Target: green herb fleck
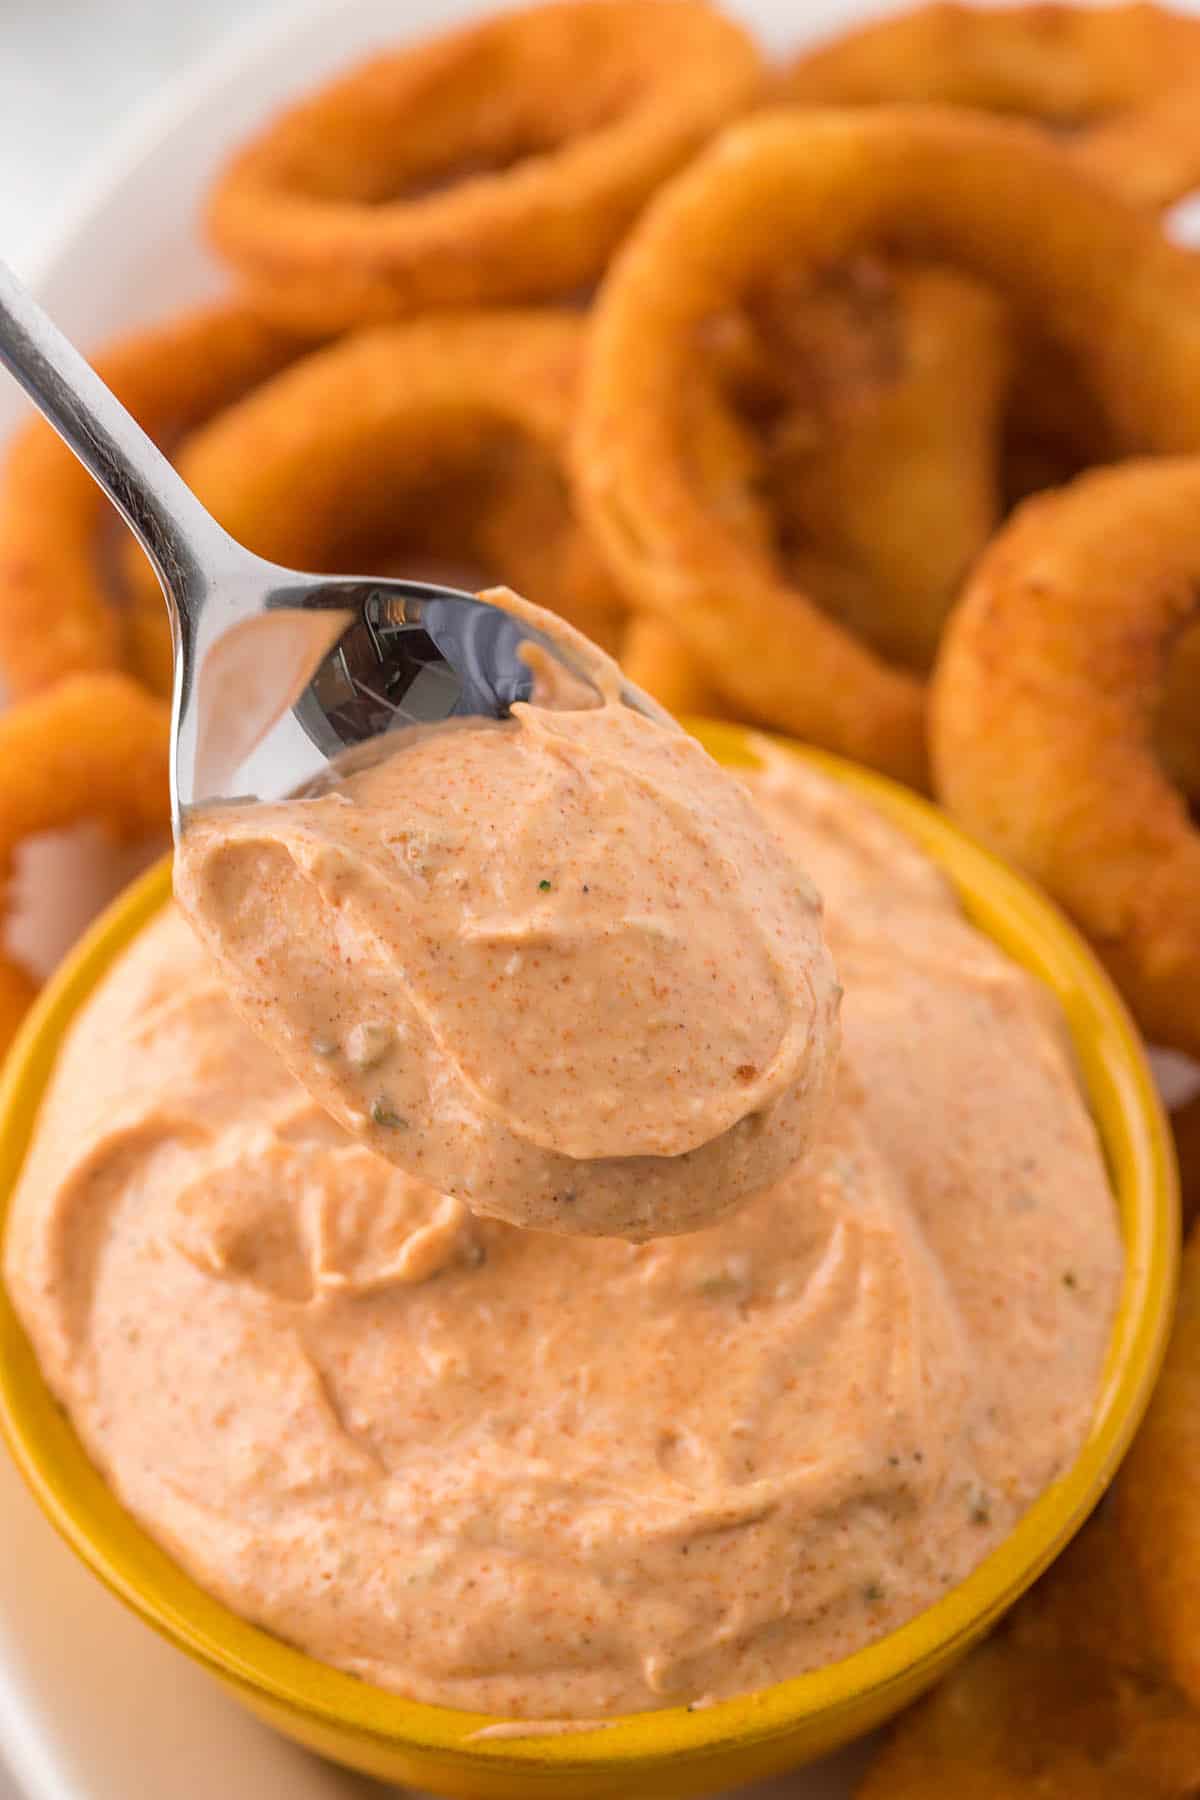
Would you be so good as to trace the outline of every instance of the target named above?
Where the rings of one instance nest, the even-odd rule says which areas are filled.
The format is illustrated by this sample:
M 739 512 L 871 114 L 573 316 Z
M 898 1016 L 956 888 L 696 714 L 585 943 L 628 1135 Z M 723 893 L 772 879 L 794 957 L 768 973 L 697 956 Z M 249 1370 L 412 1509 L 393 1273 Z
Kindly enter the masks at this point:
M 539 881 L 538 887 L 540 892 L 551 892 L 552 884 L 550 880 L 544 878 Z
M 1073 1290 L 1077 1288 L 1078 1284 L 1076 1275 L 1073 1270 L 1068 1270 L 1063 1273 L 1062 1280 L 1063 1285 L 1069 1289 Z
M 972 1504 L 969 1515 L 971 1524 L 981 1528 L 988 1526 L 991 1522 L 991 1510 L 985 1499 L 980 1498 L 975 1500 Z
M 863 1598 L 867 1603 L 872 1605 L 879 1604 L 883 1598 L 883 1589 L 880 1583 L 876 1581 L 872 1581 L 863 1588 Z
M 407 1129 L 408 1121 L 395 1111 L 385 1099 L 379 1098 L 372 1103 L 370 1111 L 371 1120 L 376 1125 L 392 1129 Z

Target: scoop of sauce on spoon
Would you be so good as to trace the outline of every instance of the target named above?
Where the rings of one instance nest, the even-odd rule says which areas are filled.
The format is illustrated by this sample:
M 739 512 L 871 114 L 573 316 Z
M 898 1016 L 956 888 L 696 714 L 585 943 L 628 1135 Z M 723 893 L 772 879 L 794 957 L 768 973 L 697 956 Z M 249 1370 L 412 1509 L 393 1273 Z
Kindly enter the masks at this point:
M 232 999 L 327 1111 L 380 1154 L 474 1209 L 524 1227 L 640 1239 L 698 1229 L 780 1178 L 804 1157 L 824 1118 L 838 1046 L 838 986 L 821 931 L 820 900 L 757 814 L 742 784 L 685 734 L 619 703 L 620 670 L 592 649 L 587 684 L 559 680 L 549 662 L 534 667 L 534 696 L 501 720 L 465 718 L 391 733 L 382 752 L 316 792 L 272 805 L 218 807 L 192 815 L 175 864 L 177 898 L 220 965 Z M 552 638 L 568 628 L 510 595 L 501 600 Z

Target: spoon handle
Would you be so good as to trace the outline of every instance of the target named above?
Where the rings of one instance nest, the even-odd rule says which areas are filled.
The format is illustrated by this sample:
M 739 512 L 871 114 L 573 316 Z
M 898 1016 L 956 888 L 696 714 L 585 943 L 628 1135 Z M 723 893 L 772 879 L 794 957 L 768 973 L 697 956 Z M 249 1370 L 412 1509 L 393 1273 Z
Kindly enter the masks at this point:
M 0 360 L 119 510 L 149 556 L 167 598 L 177 642 L 192 638 L 195 622 L 193 611 L 204 591 L 203 569 L 211 566 L 230 541 L 144 431 L 8 267 L 0 261 Z

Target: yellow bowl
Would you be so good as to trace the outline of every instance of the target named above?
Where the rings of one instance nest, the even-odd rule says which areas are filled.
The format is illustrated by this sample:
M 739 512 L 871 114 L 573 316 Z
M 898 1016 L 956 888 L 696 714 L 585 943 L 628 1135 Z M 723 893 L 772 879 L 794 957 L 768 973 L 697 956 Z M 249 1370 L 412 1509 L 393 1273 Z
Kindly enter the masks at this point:
M 120 1506 L 91 1464 L 47 1387 L 5 1295 L 0 1291 L 0 1421 L 27 1482 L 52 1522 L 95 1573 L 163 1635 L 207 1667 L 261 1717 L 306 1746 L 367 1773 L 460 1796 L 654 1796 L 709 1792 L 808 1760 L 875 1726 L 932 1683 L 1032 1581 L 1078 1528 L 1109 1482 L 1147 1403 L 1168 1330 L 1177 1262 L 1178 1194 L 1171 1142 L 1139 1038 L 1103 972 L 1078 937 L 1043 897 L 970 841 L 932 807 L 883 779 L 806 749 L 800 754 L 869 799 L 923 847 L 955 883 L 969 917 L 998 944 L 1047 983 L 1064 1008 L 1113 1181 L 1127 1255 L 1123 1291 L 1091 1432 L 1072 1469 L 1039 1499 L 1006 1541 L 961 1585 L 903 1628 L 835 1665 L 697 1712 L 673 1708 L 619 1718 L 601 1729 L 480 1739 L 487 1717 L 413 1703 L 328 1668 L 236 1617 L 187 1577 Z M 169 896 L 169 866 L 164 862 L 121 896 L 84 939 L 42 995 L 10 1056 L 0 1097 L 0 1225 L 64 1034 L 111 963 Z M 726 764 L 753 761 L 752 740 L 734 727 L 697 725 L 702 741 Z

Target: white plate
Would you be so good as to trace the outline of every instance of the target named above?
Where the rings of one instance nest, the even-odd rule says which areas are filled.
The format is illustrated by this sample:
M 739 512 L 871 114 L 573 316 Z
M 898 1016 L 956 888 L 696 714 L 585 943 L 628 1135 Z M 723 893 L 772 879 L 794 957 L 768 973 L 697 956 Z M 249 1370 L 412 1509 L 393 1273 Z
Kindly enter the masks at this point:
M 120 1606 L 80 1565 L 44 1522 L 7 1459 L 0 1453 L 0 1747 L 29 1800 L 364 1800 L 383 1793 L 378 1786 L 318 1762 L 255 1723 L 208 1678 Z M 338 0 L 311 14 L 259 23 L 136 116 L 107 153 L 35 271 L 35 285 L 59 322 L 85 345 L 215 290 L 220 274 L 198 243 L 195 223 L 199 202 L 216 160 L 266 109 L 366 49 L 486 9 L 477 0 Z M 126 873 L 92 843 L 82 861 L 78 844 L 38 859 L 38 919 L 26 918 L 19 939 L 48 963 Z M 813 34 L 880 5 L 824 0 L 800 8 L 786 0 L 745 0 L 737 6 L 777 48 L 796 40 L 800 14 Z M 865 1754 L 860 1750 L 761 1790 L 778 1800 L 845 1800 Z M 0 439 L 20 414 L 14 388 L 0 385 Z

